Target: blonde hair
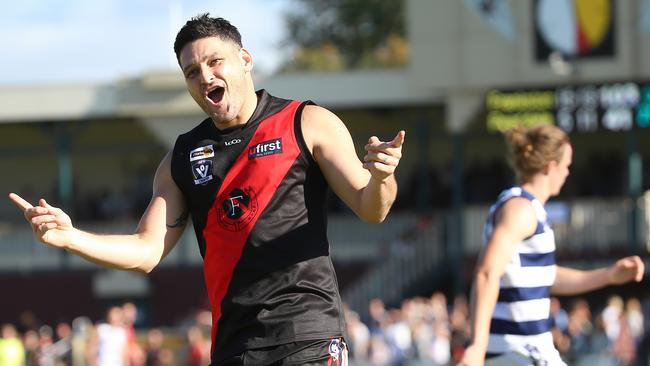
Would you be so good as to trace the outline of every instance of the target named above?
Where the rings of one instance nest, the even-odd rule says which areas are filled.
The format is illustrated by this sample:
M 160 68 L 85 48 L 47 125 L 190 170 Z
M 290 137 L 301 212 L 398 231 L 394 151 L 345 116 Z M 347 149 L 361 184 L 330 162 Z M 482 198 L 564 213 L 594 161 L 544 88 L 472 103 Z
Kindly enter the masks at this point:
M 568 135 L 558 127 L 551 125 L 540 125 L 528 128 L 521 126 L 516 127 L 506 132 L 506 137 L 509 147 L 510 162 L 517 175 L 518 179 L 524 182 L 528 182 L 532 176 L 544 170 L 551 161 L 560 162 L 564 149 L 564 144 L 571 144 Z

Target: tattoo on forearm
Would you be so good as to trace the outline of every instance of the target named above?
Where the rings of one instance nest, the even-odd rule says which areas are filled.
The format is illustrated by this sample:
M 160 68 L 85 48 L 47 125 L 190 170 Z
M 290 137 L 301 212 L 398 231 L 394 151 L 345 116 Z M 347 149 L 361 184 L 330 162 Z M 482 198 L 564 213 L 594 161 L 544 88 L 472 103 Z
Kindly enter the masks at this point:
M 173 224 L 167 224 L 168 229 L 169 228 L 176 228 L 184 226 L 187 222 L 189 216 L 189 212 L 190 211 L 186 210 L 177 218 Z

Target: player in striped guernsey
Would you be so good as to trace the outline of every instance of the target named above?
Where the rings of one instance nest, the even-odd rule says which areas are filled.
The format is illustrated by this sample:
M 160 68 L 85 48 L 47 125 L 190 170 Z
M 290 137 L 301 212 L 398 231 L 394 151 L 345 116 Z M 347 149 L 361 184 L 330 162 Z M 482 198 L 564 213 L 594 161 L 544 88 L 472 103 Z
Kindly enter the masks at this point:
M 572 149 L 568 136 L 556 126 L 543 125 L 527 129 L 520 126 L 508 132 L 506 138 L 510 145 L 511 159 L 521 185 L 505 190 L 490 209 L 484 231 L 484 249 L 480 256 L 472 291 L 472 343 L 467 349 L 459 365 L 465 366 L 484 365 L 565 365 L 554 345 L 551 333 L 550 306 L 550 295 L 574 295 L 611 285 L 641 280 L 644 272 L 644 264 L 638 256 L 625 257 L 608 267 L 584 271 L 557 266 L 555 262 L 555 245 L 554 234 L 548 223 L 544 204 L 549 198 L 558 194 L 568 175 L 572 159 Z

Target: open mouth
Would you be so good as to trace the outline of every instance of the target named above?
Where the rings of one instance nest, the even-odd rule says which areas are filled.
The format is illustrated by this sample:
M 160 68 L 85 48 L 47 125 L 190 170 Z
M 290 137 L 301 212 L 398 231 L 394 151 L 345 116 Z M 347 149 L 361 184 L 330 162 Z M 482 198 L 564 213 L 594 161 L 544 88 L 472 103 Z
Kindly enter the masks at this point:
M 225 89 L 222 87 L 218 87 L 208 93 L 207 96 L 210 101 L 215 104 L 218 104 L 222 99 L 223 98 Z

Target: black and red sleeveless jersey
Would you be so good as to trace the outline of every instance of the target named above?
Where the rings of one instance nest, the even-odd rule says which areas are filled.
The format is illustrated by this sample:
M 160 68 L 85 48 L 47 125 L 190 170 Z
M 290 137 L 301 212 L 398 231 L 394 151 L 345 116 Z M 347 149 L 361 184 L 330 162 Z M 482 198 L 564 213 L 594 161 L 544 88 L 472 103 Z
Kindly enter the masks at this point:
M 173 178 L 183 194 L 190 211 L 204 264 L 205 281 L 212 306 L 212 360 L 213 364 L 249 349 L 272 346 L 297 341 L 341 337 L 344 333 L 344 323 L 338 286 L 330 257 L 326 229 L 325 199 L 328 187 L 323 175 L 304 142 L 300 121 L 303 107 L 309 102 L 290 101 L 271 96 L 262 89 L 258 94 L 258 104 L 248 123 L 225 130 L 218 130 L 209 118 L 190 131 L 178 137 L 174 148 L 171 167 Z

